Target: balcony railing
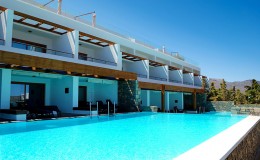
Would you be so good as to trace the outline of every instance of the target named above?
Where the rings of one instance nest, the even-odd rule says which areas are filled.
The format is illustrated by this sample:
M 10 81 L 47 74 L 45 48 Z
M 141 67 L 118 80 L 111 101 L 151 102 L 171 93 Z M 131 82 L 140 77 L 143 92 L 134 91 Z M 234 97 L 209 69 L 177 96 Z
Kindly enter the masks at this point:
M 171 79 L 168 81 L 175 83 L 181 83 L 182 85 L 182 81 L 178 80 L 171 80 Z
M 155 80 L 163 81 L 167 81 L 167 79 L 165 78 L 159 77 L 151 76 L 148 78 Z
M 75 56 L 72 54 L 67 52 L 59 51 L 51 49 L 47 49 L 47 48 L 34 45 L 22 42 L 13 41 L 12 43 L 12 47 L 26 50 L 38 52 L 48 54 L 61 56 L 66 57 L 72 58 Z
M 183 84 L 189 85 L 193 85 L 193 83 L 187 82 L 183 82 Z
M 194 84 L 194 86 L 201 87 L 202 87 L 202 84 Z
M 143 78 L 147 78 L 147 75 L 141 74 L 137 74 L 137 77 Z
M 105 60 L 95 58 L 89 57 L 88 56 L 83 54 L 79 54 L 79 57 L 77 57 L 81 60 L 93 62 L 104 64 L 115 66 L 117 66 L 117 63 Z
M 0 45 L 5 45 L 5 40 L 4 39 L 0 39 Z

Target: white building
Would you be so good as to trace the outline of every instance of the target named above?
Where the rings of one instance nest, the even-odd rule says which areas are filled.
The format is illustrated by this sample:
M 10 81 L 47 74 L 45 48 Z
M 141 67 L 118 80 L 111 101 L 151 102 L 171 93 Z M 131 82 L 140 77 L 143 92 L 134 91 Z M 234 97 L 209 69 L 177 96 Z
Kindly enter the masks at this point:
M 60 14 L 31 0 L 0 0 L 0 7 L 1 13 L 0 22 L 0 110 L 8 110 L 26 106 L 30 107 L 56 105 L 64 113 L 84 113 L 89 112 L 89 109 L 80 109 L 87 105 L 102 101 L 105 106 L 107 100 L 118 105 L 118 110 L 123 112 L 138 110 L 140 106 L 158 106 L 163 111 L 171 111 L 175 105 L 180 109 L 184 109 L 184 106 L 190 106 L 196 109 L 196 93 L 203 93 L 204 89 L 202 85 L 202 81 L 205 77 L 201 76 L 199 67 L 186 61 L 183 57 L 177 54 L 171 55 L 164 50 L 160 50 L 147 45 L 132 38 L 128 38 L 100 27 L 92 25 L 79 19 L 75 19 L 71 16 Z M 193 98 L 192 103 L 185 104 L 185 96 Z

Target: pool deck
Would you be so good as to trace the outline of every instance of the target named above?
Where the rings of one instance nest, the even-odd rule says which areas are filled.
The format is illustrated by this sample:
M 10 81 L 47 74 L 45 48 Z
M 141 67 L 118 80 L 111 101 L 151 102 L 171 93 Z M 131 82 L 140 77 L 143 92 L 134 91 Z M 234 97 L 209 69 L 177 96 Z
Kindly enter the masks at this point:
M 213 137 L 197 146 L 182 154 L 176 158 L 173 159 L 175 160 L 223 160 L 227 158 L 228 156 L 238 145 L 251 130 L 257 123 L 260 119 L 260 117 L 258 116 L 249 116 L 244 119 L 236 124 L 225 130 Z

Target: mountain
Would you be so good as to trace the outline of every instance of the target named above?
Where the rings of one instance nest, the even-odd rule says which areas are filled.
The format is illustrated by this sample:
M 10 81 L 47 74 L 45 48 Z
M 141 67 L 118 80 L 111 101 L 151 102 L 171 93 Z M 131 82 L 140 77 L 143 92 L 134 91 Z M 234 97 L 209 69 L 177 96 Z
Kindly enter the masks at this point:
M 234 85 L 236 88 L 236 89 L 240 89 L 240 91 L 244 93 L 245 91 L 245 86 L 251 86 L 252 80 L 244 80 L 246 81 L 242 81 L 228 82 L 226 80 L 227 88 L 227 89 L 231 89 Z M 215 85 L 215 86 L 217 89 L 220 88 L 220 84 L 222 81 L 222 79 L 220 79 L 210 78 L 209 80 L 210 84 L 209 82 L 210 85 L 213 81 Z M 257 82 L 260 84 L 260 81 Z

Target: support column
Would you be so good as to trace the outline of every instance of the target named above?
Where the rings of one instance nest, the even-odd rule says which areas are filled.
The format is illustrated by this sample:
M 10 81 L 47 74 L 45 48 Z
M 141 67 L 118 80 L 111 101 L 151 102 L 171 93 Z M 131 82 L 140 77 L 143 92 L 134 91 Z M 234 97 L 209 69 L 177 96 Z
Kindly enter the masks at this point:
M 169 112 L 170 111 L 169 107 L 170 109 L 170 93 L 168 92 L 166 92 L 165 105 L 166 103 L 166 111 Z
M 11 70 L 7 69 L 0 69 L 0 109 L 10 109 L 10 104 L 11 88 Z
M 161 104 L 162 112 L 165 112 L 165 85 L 162 85 L 161 92 Z
M 117 66 L 118 70 L 122 70 L 122 54 L 120 44 L 114 44 L 114 46 L 117 56 Z
M 196 110 L 197 106 L 196 96 L 196 92 L 194 92 L 193 95 L 193 109 Z
M 12 46 L 12 39 L 13 25 L 14 11 L 9 9 L 5 10 L 1 15 L 2 22 L 3 28 L 4 38 L 5 42 L 5 46 L 10 47 Z
M 181 93 L 181 97 L 182 103 L 181 101 L 182 105 L 181 107 L 183 107 L 180 109 L 184 109 L 184 93 L 183 92 L 179 92 Z
M 72 48 L 72 54 L 74 55 L 74 59 L 78 59 L 79 45 L 79 31 L 73 30 L 75 31 L 70 32 L 69 34 L 70 44 Z
M 150 90 L 147 90 L 147 106 L 150 106 Z
M 144 62 L 147 75 L 147 78 L 149 78 L 149 60 L 143 60 Z

